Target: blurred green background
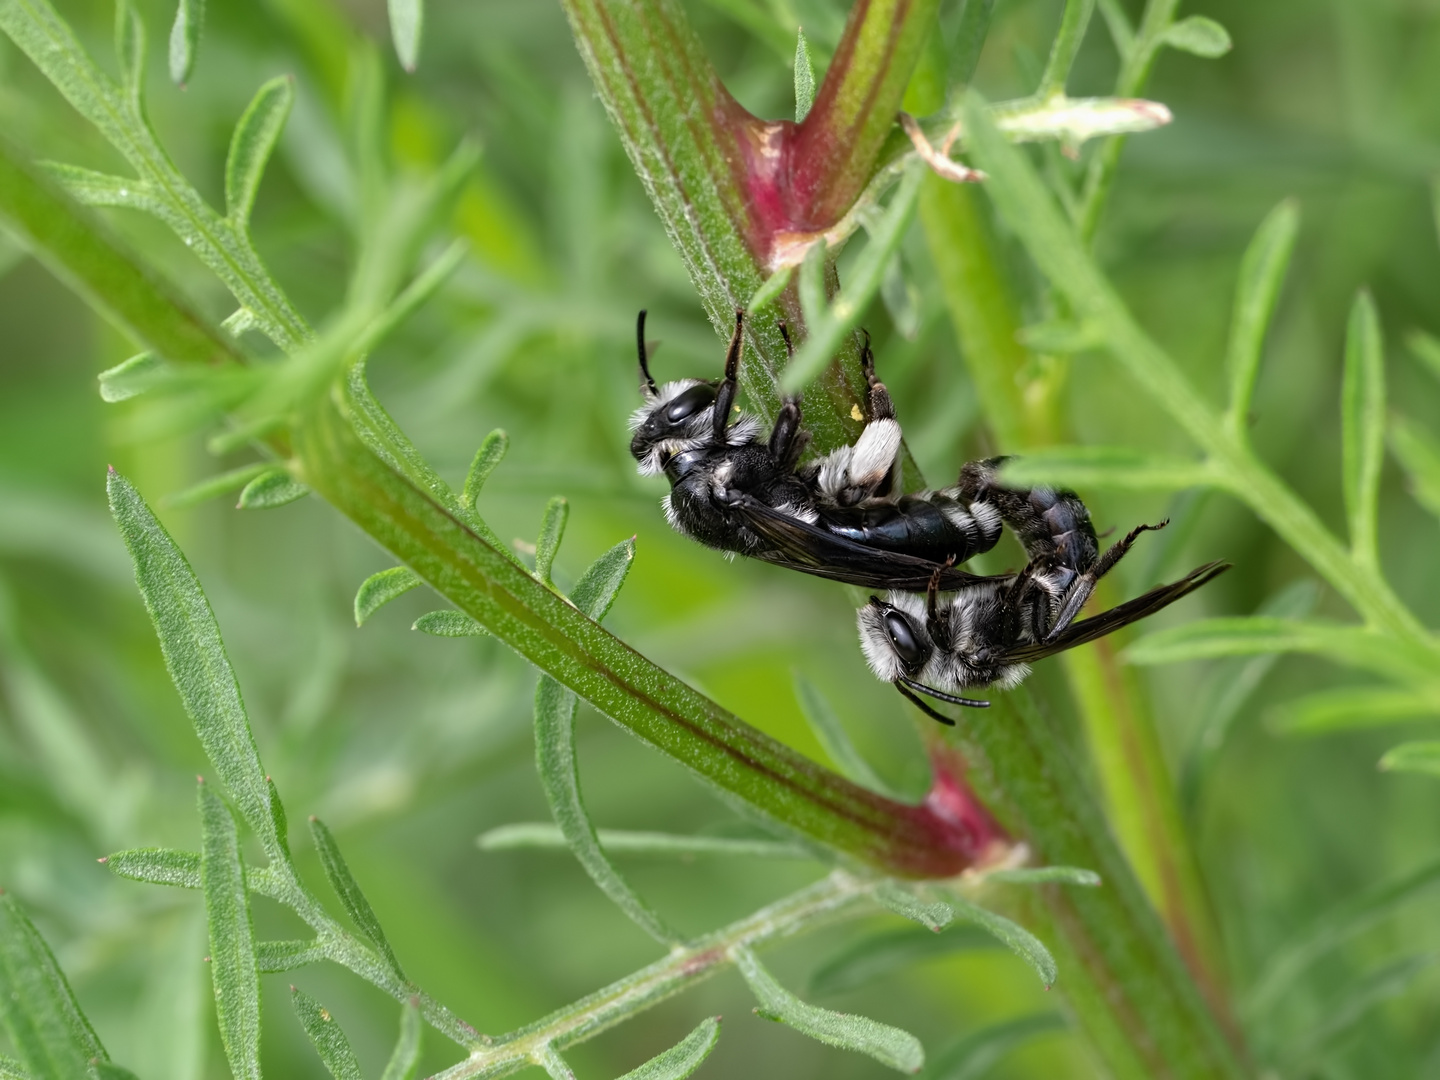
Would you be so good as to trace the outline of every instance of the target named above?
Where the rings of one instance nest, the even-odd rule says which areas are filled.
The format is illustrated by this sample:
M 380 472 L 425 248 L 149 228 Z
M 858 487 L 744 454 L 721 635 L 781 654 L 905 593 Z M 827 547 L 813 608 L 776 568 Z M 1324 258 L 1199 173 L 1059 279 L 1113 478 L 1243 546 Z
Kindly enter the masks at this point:
M 346 154 L 347 62 L 370 41 L 385 68 L 392 157 L 400 168 L 431 168 L 464 136 L 484 149 L 454 225 L 475 247 L 453 282 L 370 361 L 375 390 L 431 460 L 456 484 L 486 431 L 507 428 L 512 448 L 480 503 L 499 536 L 533 539 L 545 500 L 559 492 L 572 502 L 556 577 L 564 587 L 602 550 L 636 533 L 639 557 L 607 625 L 750 722 L 824 761 L 794 699 L 794 672 L 819 685 L 883 775 L 917 795 L 926 781 L 912 715 L 862 665 L 847 590 L 760 565 L 727 561 L 672 534 L 658 509 L 664 483 L 636 477 L 624 422 L 635 404 L 633 313 L 648 306 L 661 378 L 718 373 L 723 352 L 590 87 L 558 5 L 530 0 L 432 1 L 419 73 L 406 76 L 392 60 L 382 0 L 212 0 L 195 77 L 182 93 L 163 76 L 170 3 L 137 3 L 151 30 L 150 114 L 181 169 L 218 202 L 230 128 L 260 81 L 291 72 L 300 96 L 254 213 L 257 246 L 309 319 L 320 320 L 343 295 L 356 197 Z M 103 498 L 107 462 L 127 473 L 152 502 L 248 457 L 212 460 L 199 439 L 137 430 L 131 407 L 102 405 L 94 376 L 129 355 L 129 346 L 32 260 L 0 240 L 0 880 L 38 920 L 114 1058 L 155 1080 L 226 1076 L 212 1022 L 200 896 L 115 880 L 94 858 L 139 845 L 199 846 L 192 777 L 204 760 L 168 681 Z M 531 760 L 532 670 L 491 639 L 431 639 L 408 629 L 436 601 L 416 590 L 356 631 L 350 598 L 386 556 L 318 500 L 242 514 L 223 501 L 162 514 L 210 593 L 246 695 L 263 758 L 293 815 L 317 813 L 330 824 L 411 975 L 456 1012 L 490 1033 L 520 1025 L 655 958 L 656 950 L 562 853 L 477 851 L 474 837 L 492 826 L 547 816 Z M 1272 332 L 1253 420 L 1261 453 L 1340 531 L 1338 384 L 1345 313 L 1357 286 L 1373 288 L 1388 334 L 1390 399 L 1432 429 L 1440 425 L 1440 388 L 1400 344 L 1411 327 L 1440 332 L 1440 256 L 1427 182 L 1440 168 L 1440 6 L 1397 0 L 1216 2 L 1197 9 L 1228 27 L 1236 48 L 1218 62 L 1166 53 L 1147 94 L 1174 110 L 1171 127 L 1131 140 L 1098 245 L 1103 261 L 1144 324 L 1216 392 L 1239 256 L 1258 221 L 1283 196 L 1300 199 L 1305 226 Z M 1374 762 L 1406 729 L 1285 741 L 1264 726 L 1276 701 L 1357 677 L 1316 660 L 1285 658 L 1244 705 L 1217 766 L 1192 808 L 1196 842 L 1239 988 L 1295 930 L 1365 887 L 1434 857 L 1440 848 L 1440 788 L 1422 778 L 1380 776 Z M 1336 1022 L 1353 992 L 1397 960 L 1405 965 L 1299 1075 L 1440 1076 L 1440 981 L 1428 964 L 1440 934 L 1424 904 L 1409 907 L 1315 967 L 1261 1040 L 1298 1046 Z M 917 460 L 933 482 L 990 449 L 918 224 L 903 250 L 919 327 L 907 341 L 878 303 L 867 322 Z M 1155 623 L 1251 611 L 1307 573 L 1295 555 L 1231 501 L 1085 494 L 1101 529 L 1175 513 L 1188 527 L 1117 570 L 1127 594 L 1212 557 L 1233 560 L 1236 571 Z M 724 1033 L 704 1077 L 885 1076 L 883 1068 L 755 1018 L 741 981 L 729 973 L 568 1054 L 580 1077 L 616 1076 L 678 1039 L 705 1014 L 725 1013 Z M 960 950 L 813 1000 L 908 1027 L 934 1052 L 982 1024 L 1056 1004 L 1008 953 Z M 728 86 L 755 113 L 789 117 L 794 26 L 803 24 L 821 71 L 848 9 L 838 0 L 690 0 L 685 4 Z M 676 767 L 582 708 L 582 776 L 596 822 L 605 827 L 723 832 L 747 827 Z M 705 931 L 817 876 L 812 863 L 627 861 L 634 884 L 685 931 Z M 284 1000 L 288 980 L 319 995 L 351 1035 L 368 1073 L 378 1074 L 396 1027 L 394 1003 L 335 968 L 267 977 L 266 1067 L 273 1077 L 325 1075 Z M 11 45 L 0 39 L 0 126 L 35 155 L 115 170 L 119 162 Z M 1076 362 L 1064 405 L 1082 441 L 1186 452 L 1179 436 L 1103 356 Z M 1382 560 L 1397 588 L 1427 624 L 1440 623 L 1436 525 L 1387 471 L 1381 521 Z M 993 100 L 1028 91 L 1059 17 L 1060 0 L 1000 0 L 976 84 Z M 1167 748 L 1177 762 L 1230 667 L 1146 669 Z M 218 283 L 156 222 L 114 214 L 111 221 L 217 320 L 230 312 Z M 822 930 L 775 952 L 775 970 L 793 989 L 857 935 L 900 930 L 898 919 Z M 1090 1076 L 1079 1042 L 1057 1032 L 994 1066 L 993 1076 Z M 1105 93 L 1116 58 L 1097 17 L 1071 82 L 1072 94 Z M 60 3 L 94 56 L 112 66 L 110 3 Z M 261 935 L 293 937 L 299 924 L 257 898 Z M 426 1069 L 443 1068 L 458 1052 L 427 1032 Z M 1344 603 L 1321 589 L 1316 611 L 1348 619 Z

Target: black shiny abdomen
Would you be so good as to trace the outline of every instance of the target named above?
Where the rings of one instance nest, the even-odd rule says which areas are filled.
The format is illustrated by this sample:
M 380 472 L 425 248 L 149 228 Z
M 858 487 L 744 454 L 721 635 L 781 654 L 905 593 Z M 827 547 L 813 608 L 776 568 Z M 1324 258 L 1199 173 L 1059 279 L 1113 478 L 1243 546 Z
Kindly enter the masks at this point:
M 945 515 L 937 503 L 909 496 L 903 496 L 893 504 L 856 508 L 826 508 L 821 511 L 821 524 L 831 532 L 865 546 L 904 553 L 940 563 L 953 556 L 956 563 L 961 563 L 981 552 L 982 544 L 977 530 L 962 528 Z

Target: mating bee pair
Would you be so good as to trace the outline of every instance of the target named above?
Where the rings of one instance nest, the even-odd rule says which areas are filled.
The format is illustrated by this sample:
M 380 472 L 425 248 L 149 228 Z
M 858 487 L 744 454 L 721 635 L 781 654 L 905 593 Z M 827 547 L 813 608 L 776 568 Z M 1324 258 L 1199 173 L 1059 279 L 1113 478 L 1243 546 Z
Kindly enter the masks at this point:
M 998 483 L 999 458 L 966 464 L 955 487 L 904 494 L 901 479 L 901 433 L 888 392 L 876 377 L 868 339 L 860 358 L 868 387 L 866 424 L 856 442 L 802 465 L 800 459 L 808 442 L 798 398 L 785 401 L 766 442 L 760 420 L 734 408 L 743 342 L 743 312 L 738 312 L 722 380 L 683 379 L 657 386 L 649 371 L 642 310 L 636 325 L 643 404 L 631 418 L 631 450 L 643 475 L 665 474 L 672 489 L 662 502 L 668 522 L 682 534 L 731 555 L 738 553 L 849 584 L 888 590 L 857 612 L 862 649 L 874 673 L 940 723 L 954 724 L 916 695 L 960 705 L 982 707 L 989 703 L 960 696 L 961 691 L 985 686 L 1014 687 L 1029 673 L 1028 663 L 1106 635 L 1176 601 L 1230 568 L 1216 561 L 1093 618 L 1075 621 L 1100 579 L 1123 557 L 1139 534 L 1165 525 L 1140 526 L 1102 553 L 1087 509 L 1075 493 L 1046 487 L 1015 489 Z M 1025 548 L 1028 562 L 1021 572 L 979 577 L 958 566 L 995 546 L 1007 524 Z

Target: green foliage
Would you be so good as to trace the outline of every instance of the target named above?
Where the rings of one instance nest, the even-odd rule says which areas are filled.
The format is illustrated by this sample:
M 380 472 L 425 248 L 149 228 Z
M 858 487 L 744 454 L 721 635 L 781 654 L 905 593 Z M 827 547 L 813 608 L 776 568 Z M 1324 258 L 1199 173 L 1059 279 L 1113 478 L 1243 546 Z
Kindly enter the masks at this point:
M 260 1061 L 261 1013 L 252 923 L 235 822 L 227 806 L 202 782 L 198 788 L 202 846 L 200 864 L 210 944 L 209 960 L 220 1036 L 232 1074 L 241 1080 L 257 1080 L 261 1076 Z
M 392 40 L 400 63 L 407 72 L 414 72 L 417 67 L 424 22 L 424 0 L 387 0 L 388 11 Z
M 694 1072 L 706 1059 L 718 1040 L 720 1027 L 720 1017 L 712 1017 L 703 1021 L 679 1043 L 622 1076 L 618 1080 L 683 1080 Z
M 328 828 L 314 815 L 309 820 L 311 837 L 328 881 L 355 925 L 361 933 L 381 954 L 398 980 L 405 980 L 399 964 L 372 908 L 351 873 Z
M 705 796 L 680 794 L 580 714 L 587 795 L 601 819 L 643 823 L 659 808 L 668 834 L 594 831 L 602 856 L 715 856 L 661 882 L 654 862 L 631 875 L 676 921 L 714 926 L 829 853 L 815 836 L 863 851 L 865 830 L 824 833 L 830 814 L 890 826 L 889 811 L 753 737 L 666 671 L 680 671 L 784 742 L 821 751 L 871 791 L 917 790 L 926 765 L 854 655 L 850 597 L 687 547 L 664 528 L 654 487 L 637 488 L 619 424 L 633 397 L 630 311 L 650 305 L 678 374 L 714 374 L 714 337 L 683 312 L 693 284 L 721 325 L 737 303 L 761 307 L 745 362 L 749 408 L 773 409 L 784 354 L 772 321 L 784 314 L 802 344 L 842 315 L 841 356 L 805 394 L 820 449 L 854 433 L 854 327 L 868 327 L 917 460 L 939 484 L 964 456 L 1025 450 L 1013 474 L 1075 484 L 1103 529 L 1163 515 L 1141 492 L 1180 490 L 1170 530 L 1115 574 L 1116 598 L 1216 555 L 1238 564 L 1225 583 L 1165 618 L 1252 610 L 1257 618 L 1143 639 L 1129 656 L 1191 665 L 1110 673 L 1105 706 L 1157 732 L 1187 786 L 1180 844 L 1143 800 L 1150 841 L 1182 864 L 1194 843 L 1234 966 L 1216 985 L 1257 988 L 1294 947 L 1315 950 L 1244 1025 L 1258 1067 L 1289 1075 L 1426 1075 L 1433 935 L 1423 913 L 1380 902 L 1320 948 L 1298 939 L 1424 856 L 1431 784 L 1376 774 L 1373 734 L 1297 747 L 1258 728 L 1310 734 L 1421 720 L 1439 713 L 1427 526 L 1379 464 L 1379 430 L 1421 507 L 1435 511 L 1434 385 L 1423 368 L 1383 370 L 1379 313 L 1427 366 L 1439 354 L 1422 303 L 1430 230 L 1411 227 L 1421 178 L 1405 165 L 1425 116 L 1402 36 L 1423 56 L 1427 31 L 1393 13 L 1339 4 L 1330 22 L 1217 8 L 1250 58 L 1245 95 L 1217 93 L 1234 69 L 1167 61 L 1165 96 L 1182 123 L 1126 158 L 1129 180 L 1114 188 L 1127 117 L 1113 99 L 1066 99 L 1066 85 L 1135 98 L 1163 49 L 1219 56 L 1231 36 L 1206 16 L 1098 0 L 1111 45 L 1086 37 L 1092 4 L 999 8 L 997 37 L 977 69 L 993 5 L 976 0 L 940 11 L 940 37 L 905 39 L 894 63 L 866 54 L 885 87 L 864 142 L 831 205 L 801 284 L 756 252 L 729 170 L 736 129 L 702 130 L 717 111 L 707 59 L 761 116 L 790 115 L 795 17 L 803 14 L 816 67 L 836 70 L 843 14 L 718 0 L 704 6 L 567 4 L 586 61 L 694 276 L 688 286 L 582 85 L 561 25 L 432 8 L 425 69 L 389 93 L 366 28 L 326 2 L 212 7 L 212 38 L 183 98 L 157 79 L 148 111 L 144 29 L 131 3 L 115 5 L 115 61 L 82 53 L 111 33 L 111 11 L 0 2 L 0 23 L 121 153 L 110 161 L 19 55 L 3 67 L 10 137 L 30 153 L 85 163 L 33 165 L 0 148 L 0 214 L 33 251 L 136 341 L 125 347 L 46 290 L 15 244 L 0 243 L 11 360 L 1 367 L 0 538 L 0 857 L 56 945 L 107 1042 L 143 1076 L 200 1075 L 205 1037 L 200 938 L 181 932 L 201 896 L 91 883 L 65 869 L 125 843 L 172 845 L 111 855 L 118 876 L 199 890 L 202 876 L 176 765 L 194 755 L 90 509 L 97 465 L 112 459 L 173 510 L 317 459 L 290 435 L 341 436 L 308 414 L 336 400 L 367 437 L 374 470 L 293 476 L 355 517 L 403 563 L 361 586 L 356 621 L 424 579 L 455 605 L 416 624 L 469 637 L 491 628 L 623 723 L 785 821 L 807 821 L 806 846 L 718 834 Z M 208 583 L 256 715 L 256 735 L 289 800 L 330 820 L 407 960 L 477 1015 L 506 1024 L 618 969 L 635 972 L 492 1045 L 400 977 L 376 943 L 327 915 L 290 860 L 273 783 L 258 827 L 216 763 L 240 817 L 241 882 L 286 910 L 257 909 L 254 970 L 276 973 L 331 959 L 383 989 L 418 1038 L 420 1015 L 469 1050 L 461 1075 L 492 1075 L 538 1063 L 559 1074 L 615 1075 L 677 1033 L 636 1014 L 722 965 L 730 947 L 756 948 L 831 917 L 872 913 L 896 886 L 837 875 L 647 963 L 559 860 L 493 855 L 477 875 L 445 861 L 490 822 L 534 815 L 521 732 L 530 686 L 520 662 L 488 640 L 446 647 L 381 621 L 353 640 L 319 616 L 376 565 L 358 537 L 328 528 L 314 500 L 289 514 L 218 526 L 219 505 L 163 518 Z M 1136 824 L 1046 784 L 1060 756 L 1081 756 L 1104 792 L 1114 759 L 1075 731 L 1063 680 L 1036 672 L 1041 722 L 969 716 L 966 750 L 988 804 L 1043 857 L 1102 870 L 1100 890 L 1043 889 L 1011 910 L 1054 954 L 1079 1036 L 1119 1075 L 1134 1075 L 1096 1003 L 1129 994 L 1146 1041 L 1171 1054 L 1186 975 L 1154 952 L 1143 902 L 1111 848 L 1075 841 Z M 902 1017 L 934 1050 L 926 1075 L 975 1076 L 1022 1039 L 1056 1030 L 1043 995 L 979 952 L 974 924 L 924 931 L 840 967 L 849 1009 Z M 498 536 L 527 535 L 551 490 L 565 491 L 575 568 L 633 531 L 645 548 L 614 627 L 656 664 L 597 629 L 532 577 Z M 960 194 L 972 216 L 926 212 L 941 179 L 926 178 L 908 226 L 886 220 L 913 148 L 889 122 L 908 78 L 933 169 L 971 81 L 996 98 L 1042 91 L 986 109 L 1007 141 L 1044 140 L 1007 165 L 979 124 L 955 139 L 994 179 Z M 964 338 L 973 386 L 945 319 L 981 280 L 1003 356 Z M 1297 31 L 1342 42 L 1346 75 L 1313 86 L 1288 57 Z M 171 437 L 232 415 L 214 446 L 225 454 L 261 437 L 260 455 L 198 468 Z M 369 351 L 377 390 L 426 455 L 333 381 Z M 1003 1065 L 1013 1075 L 1071 1075 L 1085 1051 L 1050 1037 Z M 362 985 L 326 984 L 352 1033 L 394 1022 Z M 769 1072 L 826 1071 L 832 1051 L 791 1039 L 770 1051 Z M 481 432 L 503 422 L 517 455 L 475 510 L 505 443 L 486 439 L 462 488 L 451 491 Z M 428 500 L 439 530 L 411 549 L 393 547 L 406 513 Z M 564 842 L 548 825 L 488 833 L 487 850 Z M 1345 301 L 1368 281 L 1376 293 L 1339 365 Z M 668 88 L 626 47 L 661 28 Z M 1314 137 L 1346 146 L 1360 128 L 1389 155 L 1313 155 Z M 242 369 L 238 340 L 253 329 L 287 354 Z M 98 421 L 84 385 L 103 368 L 102 397 L 123 402 L 118 422 Z M 192 645 L 216 706 L 235 676 Z M 202 745 L 245 774 L 244 743 L 212 734 Z M 265 1040 L 277 1072 L 316 1068 L 279 1039 Z M 406 67 L 418 54 L 419 18 L 391 32 Z M 1424 767 L 1430 730 L 1383 760 Z M 443 158 L 457 131 L 475 131 L 487 154 Z M 1045 866 L 1017 880 L 1083 882 L 1087 872 Z M 556 537 L 541 577 L 575 580 Z M 666 711 L 695 726 L 692 738 L 664 742 Z M 177 166 L 226 199 L 223 216 L 201 199 Z M 1185 935 L 1184 898 L 1156 895 L 1167 917 Z M 867 44 L 901 23 L 875 3 Z M 1322 583 L 1308 600 L 1281 587 L 1300 572 Z M 1228 347 L 1214 304 L 1235 288 Z M 625 1019 L 627 1040 L 575 1045 Z M 1245 232 L 1276 203 L 1233 277 Z M 968 262 L 968 276 L 931 273 L 946 259 Z M 297 311 L 325 315 L 318 344 Z M 615 10 L 611 40 L 586 31 Z M 1245 132 L 1272 132 L 1259 159 Z M 421 1065 L 397 1047 L 398 1076 Z
M 361 1080 L 362 1074 L 351 1046 L 343 1031 L 328 1010 L 310 995 L 291 987 L 291 999 L 295 1013 L 321 1060 L 334 1080 Z
M 797 29 L 794 63 L 794 82 L 795 120 L 797 124 L 805 120 L 813 105 L 816 83 L 808 45 L 802 28 Z
M 171 79 L 182 88 L 188 83 L 192 75 L 204 22 L 205 0 L 179 0 L 178 6 L 169 41 L 169 67 Z
M 866 1054 L 895 1070 L 907 1073 L 917 1073 L 924 1061 L 924 1052 L 918 1040 L 907 1032 L 878 1022 L 866 1017 L 836 1012 L 808 1004 L 784 989 L 747 949 L 735 949 L 735 963 L 760 1004 L 756 1012 L 764 1018 L 783 1023 L 812 1038 L 830 1045 Z
M 394 567 L 372 575 L 363 582 L 357 591 L 353 605 L 356 627 L 362 626 L 379 608 L 421 584 L 421 579 L 407 567 Z
M 255 477 L 242 489 L 237 505 L 237 509 L 267 509 L 286 505 L 308 495 L 311 490 L 304 485 L 296 483 L 285 469 L 271 469 Z
M 14 1049 L 21 1055 L 18 1065 L 33 1077 L 78 1077 L 92 1074 L 91 1063 L 108 1061 L 108 1055 L 76 1002 L 68 984 L 48 946 L 12 895 L 0 892 L 0 1019 Z

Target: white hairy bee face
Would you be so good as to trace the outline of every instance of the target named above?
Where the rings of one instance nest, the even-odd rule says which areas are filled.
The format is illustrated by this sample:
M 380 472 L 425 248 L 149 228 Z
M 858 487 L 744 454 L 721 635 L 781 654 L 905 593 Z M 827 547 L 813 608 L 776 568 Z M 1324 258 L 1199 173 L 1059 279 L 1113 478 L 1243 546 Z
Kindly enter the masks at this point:
M 871 669 L 882 680 L 894 683 L 902 677 L 917 678 L 937 651 L 926 629 L 925 599 L 920 595 L 891 591 L 883 601 L 876 597 L 856 614 L 862 650 Z
M 714 441 L 714 412 L 715 390 L 714 385 L 699 379 L 683 379 L 663 384 L 655 394 L 646 392 L 646 402 L 631 415 L 628 425 L 633 434 L 631 448 L 641 475 L 657 475 L 663 471 L 666 460 L 677 454 L 711 445 Z M 760 434 L 760 423 L 755 417 L 741 413 L 725 431 L 725 444 L 731 446 L 748 445 Z

